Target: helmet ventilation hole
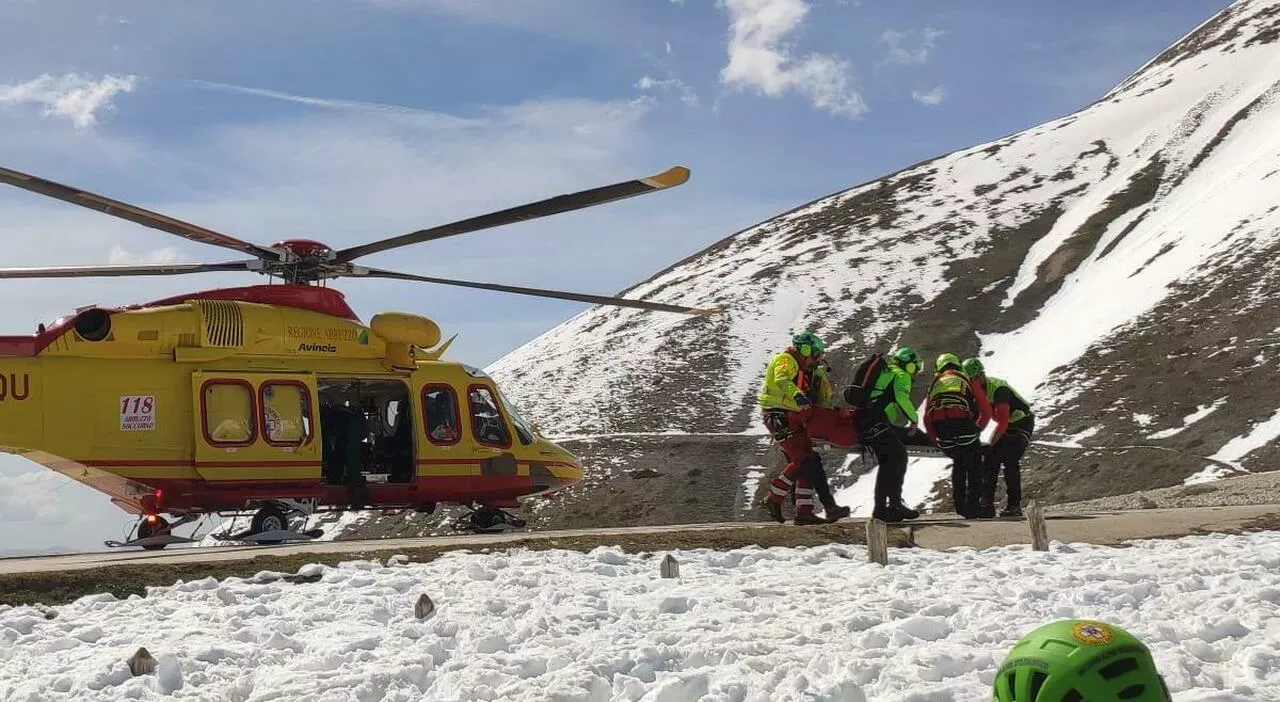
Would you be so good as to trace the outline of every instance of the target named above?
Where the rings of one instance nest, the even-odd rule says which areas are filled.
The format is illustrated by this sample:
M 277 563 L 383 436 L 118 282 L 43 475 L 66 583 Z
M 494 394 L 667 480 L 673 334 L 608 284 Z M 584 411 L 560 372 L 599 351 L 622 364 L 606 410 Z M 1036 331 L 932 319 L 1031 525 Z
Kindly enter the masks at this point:
M 1138 670 L 1139 664 L 1136 658 L 1129 657 L 1115 661 L 1103 667 L 1099 671 L 1100 675 L 1106 680 L 1111 680 L 1121 675 Z
M 1081 702 L 1085 699 L 1082 694 L 1073 688 L 1065 694 L 1060 702 Z
M 1120 699 L 1134 699 L 1139 697 L 1145 692 L 1145 685 L 1142 683 L 1136 683 L 1125 688 L 1117 694 Z
M 1047 679 L 1048 676 L 1044 673 L 1040 672 L 1036 672 L 1032 674 L 1029 688 L 1030 700 L 1036 700 L 1038 695 L 1039 691 Z

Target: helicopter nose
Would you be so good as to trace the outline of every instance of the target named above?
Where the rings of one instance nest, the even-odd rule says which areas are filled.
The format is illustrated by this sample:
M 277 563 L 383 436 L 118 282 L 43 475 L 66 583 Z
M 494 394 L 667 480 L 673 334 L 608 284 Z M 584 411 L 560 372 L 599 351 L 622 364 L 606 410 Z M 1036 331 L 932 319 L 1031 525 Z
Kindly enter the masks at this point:
M 549 489 L 554 490 L 568 486 L 581 480 L 584 475 L 584 468 L 580 459 L 569 451 L 549 440 L 540 438 L 537 446 L 539 455 L 544 458 L 545 473 L 537 477 L 542 479 L 538 482 L 546 482 Z

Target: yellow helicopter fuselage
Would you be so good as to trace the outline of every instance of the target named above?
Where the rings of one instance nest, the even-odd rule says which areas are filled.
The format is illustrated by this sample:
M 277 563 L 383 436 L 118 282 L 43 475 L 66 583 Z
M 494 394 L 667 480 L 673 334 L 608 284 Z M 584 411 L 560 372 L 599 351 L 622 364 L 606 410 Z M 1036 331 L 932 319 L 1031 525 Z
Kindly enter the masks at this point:
M 581 461 L 528 426 L 487 375 L 462 363 L 441 360 L 439 327 L 425 318 L 399 313 L 376 315 L 367 326 L 354 316 L 338 291 L 313 285 L 272 285 L 209 291 L 121 310 L 83 309 L 28 337 L 0 337 L 0 450 L 20 455 L 105 493 L 121 508 L 134 514 L 230 512 L 267 500 L 313 500 L 316 505 L 347 504 L 350 478 L 358 469 L 372 504 L 379 507 L 432 505 L 449 502 L 511 508 L 520 497 L 553 491 L 582 479 Z

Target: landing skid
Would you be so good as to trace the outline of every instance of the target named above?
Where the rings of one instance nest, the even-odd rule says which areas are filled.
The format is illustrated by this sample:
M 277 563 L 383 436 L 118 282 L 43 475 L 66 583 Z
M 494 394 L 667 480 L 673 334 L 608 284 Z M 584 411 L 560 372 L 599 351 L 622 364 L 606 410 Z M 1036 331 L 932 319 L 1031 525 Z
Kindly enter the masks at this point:
M 159 549 L 171 544 L 188 543 L 194 543 L 198 540 L 167 534 L 162 534 L 141 538 L 131 539 L 127 541 L 108 540 L 103 543 L 108 547 L 114 548 L 129 547 L 141 547 L 148 550 Z
M 455 530 L 477 533 L 499 533 L 512 531 L 524 528 L 527 523 L 524 519 L 499 508 L 483 506 L 479 506 L 456 520 L 453 525 Z
M 235 543 L 265 545 L 314 540 L 324 535 L 324 531 L 320 529 L 301 530 L 308 516 L 316 511 L 314 502 L 291 500 L 271 500 L 255 503 L 261 507 L 254 513 L 249 529 L 233 533 L 229 530 L 211 535 L 214 540 Z M 157 515 L 149 515 L 140 520 L 135 530 L 136 537 L 125 541 L 112 540 L 103 542 L 109 548 L 140 547 L 146 550 L 160 550 L 171 544 L 185 544 L 196 543 L 202 540 L 174 535 L 171 530 L 197 519 L 200 515 L 189 514 L 181 516 L 173 525 Z M 292 516 L 302 516 L 297 529 L 290 524 Z
M 125 541 L 111 540 L 104 541 L 104 545 L 111 548 L 128 547 L 140 547 L 146 550 L 158 550 L 175 543 L 195 543 L 195 539 L 177 536 L 172 533 L 173 529 L 191 522 L 197 519 L 199 515 L 189 514 L 179 515 L 178 520 L 172 523 L 157 515 L 149 515 L 140 519 L 133 532 L 135 536 Z
M 219 541 L 231 541 L 256 544 L 275 544 L 294 541 L 307 541 L 317 539 L 325 533 L 320 529 L 313 529 L 301 532 L 284 529 L 256 533 L 251 529 L 234 534 L 223 532 L 212 536 Z

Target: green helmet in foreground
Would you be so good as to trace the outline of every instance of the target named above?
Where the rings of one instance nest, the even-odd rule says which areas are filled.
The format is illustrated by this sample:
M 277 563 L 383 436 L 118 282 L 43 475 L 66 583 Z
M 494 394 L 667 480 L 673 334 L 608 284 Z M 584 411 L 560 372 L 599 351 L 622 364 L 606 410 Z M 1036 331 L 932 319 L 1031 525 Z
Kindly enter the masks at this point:
M 983 375 L 985 374 L 985 369 L 981 361 L 975 357 L 964 359 L 962 366 L 962 372 L 971 378 Z
M 994 701 L 1001 702 L 1172 702 L 1167 686 L 1155 667 L 1151 653 L 1145 644 L 1120 627 L 1090 620 L 1064 620 L 1045 625 L 1029 633 L 1012 648 L 1001 665 L 993 682 Z
M 950 365 L 958 370 L 961 368 L 961 362 L 958 356 L 952 353 L 943 353 L 936 358 L 935 365 L 935 371 L 940 372 Z

